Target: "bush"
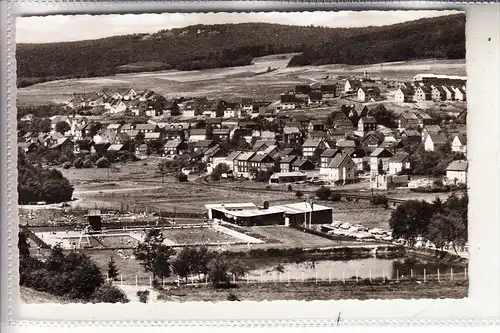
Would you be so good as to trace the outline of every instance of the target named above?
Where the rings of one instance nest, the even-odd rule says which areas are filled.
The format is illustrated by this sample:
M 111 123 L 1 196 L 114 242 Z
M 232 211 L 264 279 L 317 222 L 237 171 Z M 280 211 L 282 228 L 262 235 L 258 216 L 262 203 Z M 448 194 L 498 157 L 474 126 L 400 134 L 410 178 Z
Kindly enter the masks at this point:
M 326 200 L 331 196 L 332 192 L 330 188 L 323 186 L 321 186 L 315 193 L 316 197 L 321 200 Z
M 105 283 L 94 292 L 90 300 L 94 303 L 125 303 L 129 302 L 124 292 L 120 289 L 116 287 L 109 283 Z
M 227 300 L 230 301 L 240 301 L 238 297 L 233 293 L 229 293 L 227 297 Z
M 371 202 L 374 205 L 382 205 L 387 206 L 388 204 L 388 200 L 386 196 L 378 194 L 376 194 L 372 197 Z
M 84 162 L 83 160 L 82 167 L 85 168 L 92 168 L 93 164 L 92 166 L 92 161 L 88 159 L 87 158 Z
M 186 174 L 182 173 L 178 173 L 176 176 L 177 181 L 180 182 L 187 182 L 188 180 L 188 176 Z
M 293 190 L 292 186 L 290 183 L 287 187 L 287 190 L 290 192 L 294 191 Z
M 299 199 L 303 197 L 303 192 L 299 190 L 298 189 L 295 193 L 295 196 Z
M 64 170 L 65 169 L 68 169 L 73 165 L 69 162 L 64 162 L 62 166 Z
M 105 157 L 102 157 L 97 161 L 96 166 L 99 168 L 109 168 L 109 167 L 111 164 L 109 160 Z
M 137 295 L 139 299 L 139 301 L 143 303 L 147 303 L 148 301 L 149 295 L 149 291 L 147 290 L 142 290 L 138 291 L 137 290 Z
M 332 192 L 332 194 L 330 196 L 330 200 L 334 202 L 337 202 L 341 200 L 341 194 L 336 192 Z
M 75 159 L 73 164 L 75 168 L 78 168 L 79 169 L 83 167 L 83 160 L 82 158 L 78 158 L 76 159 Z

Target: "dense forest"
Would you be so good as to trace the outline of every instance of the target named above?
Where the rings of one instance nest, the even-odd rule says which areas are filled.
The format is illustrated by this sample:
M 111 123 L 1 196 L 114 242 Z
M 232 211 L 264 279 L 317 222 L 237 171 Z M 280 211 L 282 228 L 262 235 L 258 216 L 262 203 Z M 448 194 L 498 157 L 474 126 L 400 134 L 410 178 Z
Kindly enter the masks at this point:
M 458 14 L 381 27 L 351 28 L 337 28 L 290 26 L 275 24 L 253 23 L 210 25 L 196 25 L 183 28 L 160 31 L 154 34 L 138 34 L 112 37 L 95 40 L 40 44 L 17 44 L 17 64 L 18 86 L 24 86 L 44 81 L 65 78 L 104 76 L 124 72 L 167 69 L 189 70 L 247 65 L 251 63 L 253 57 L 292 52 L 303 52 L 291 60 L 289 66 L 312 65 L 335 63 L 361 64 L 382 61 L 392 61 L 419 58 L 465 58 L 465 15 Z
M 390 26 L 367 28 L 357 34 L 351 35 L 348 39 L 341 36 L 332 37 L 328 42 L 316 45 L 307 49 L 303 53 L 292 58 L 288 66 L 321 65 L 339 63 L 353 65 L 432 58 L 441 59 L 458 59 L 465 58 L 465 15 L 452 15 L 429 19 L 423 19 Z

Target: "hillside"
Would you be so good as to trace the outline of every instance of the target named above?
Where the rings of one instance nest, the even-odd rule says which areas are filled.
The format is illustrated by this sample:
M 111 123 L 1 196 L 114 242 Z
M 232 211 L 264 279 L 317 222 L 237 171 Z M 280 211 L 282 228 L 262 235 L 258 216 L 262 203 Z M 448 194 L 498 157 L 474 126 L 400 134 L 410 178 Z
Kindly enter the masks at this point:
M 284 53 L 305 52 L 291 59 L 290 66 L 332 63 L 364 64 L 376 62 L 380 58 L 390 61 L 436 56 L 442 48 L 444 57 L 453 58 L 463 58 L 465 53 L 465 15 L 461 14 L 415 21 L 391 26 L 359 28 L 332 28 L 289 26 L 275 24 L 253 23 L 213 25 L 196 25 L 183 28 L 160 31 L 154 34 L 138 34 L 83 41 L 42 44 L 17 44 L 17 64 L 18 86 L 22 87 L 39 82 L 68 78 L 105 76 L 123 72 L 155 71 L 167 69 L 190 70 L 249 65 L 254 57 Z M 407 41 L 408 31 L 413 32 Z M 435 50 L 438 42 L 441 48 Z M 423 41 L 432 42 L 427 45 Z

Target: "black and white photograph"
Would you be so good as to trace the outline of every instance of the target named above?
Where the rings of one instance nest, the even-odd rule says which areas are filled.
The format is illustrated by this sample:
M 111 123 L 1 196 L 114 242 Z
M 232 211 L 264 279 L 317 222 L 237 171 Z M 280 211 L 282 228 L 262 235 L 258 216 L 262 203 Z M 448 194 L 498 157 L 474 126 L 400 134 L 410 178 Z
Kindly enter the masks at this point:
M 462 299 L 468 297 L 469 281 L 467 117 L 466 16 L 462 10 L 361 11 L 172 13 L 25 16 L 16 18 L 15 37 L 17 131 L 19 288 L 21 301 L 28 304 L 286 301 L 397 299 Z

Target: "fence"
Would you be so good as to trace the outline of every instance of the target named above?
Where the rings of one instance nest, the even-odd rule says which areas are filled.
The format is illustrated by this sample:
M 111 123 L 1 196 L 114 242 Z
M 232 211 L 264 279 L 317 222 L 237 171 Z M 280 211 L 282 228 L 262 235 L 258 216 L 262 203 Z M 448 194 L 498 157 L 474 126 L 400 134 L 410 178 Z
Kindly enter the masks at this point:
M 360 276 L 360 270 L 356 270 L 354 276 L 343 271 L 340 278 L 332 276 L 333 270 L 330 270 L 328 276 L 322 276 L 306 277 L 303 271 L 300 277 L 293 276 L 286 272 L 273 272 L 272 276 L 262 274 L 250 276 L 249 275 L 238 277 L 233 274 L 229 276 L 229 280 L 234 284 L 256 284 L 289 283 L 342 284 L 367 284 L 371 283 L 375 284 L 407 282 L 423 283 L 432 282 L 442 283 L 447 282 L 461 282 L 468 281 L 468 275 L 467 268 L 459 269 L 451 268 L 447 270 L 442 270 L 438 269 L 430 271 L 424 269 L 418 274 L 414 274 L 413 269 L 410 269 L 408 274 L 402 274 L 396 269 L 391 276 L 383 271 L 381 276 L 372 276 L 372 270 L 362 272 L 369 275 Z M 163 287 L 174 285 L 190 285 L 194 286 L 207 285 L 211 282 L 207 276 L 190 276 L 186 278 L 176 277 L 178 278 L 158 279 L 158 284 Z M 153 281 L 152 277 L 148 277 L 135 275 L 132 279 L 128 279 L 121 275 L 115 281 L 118 286 L 122 285 L 134 285 L 137 287 L 153 287 Z

